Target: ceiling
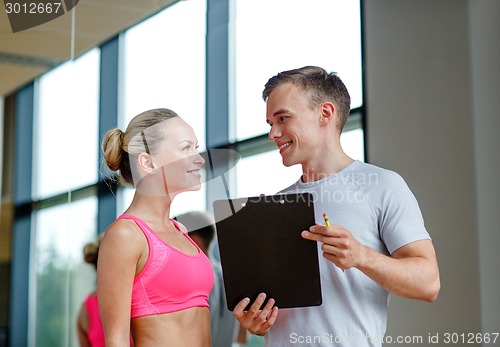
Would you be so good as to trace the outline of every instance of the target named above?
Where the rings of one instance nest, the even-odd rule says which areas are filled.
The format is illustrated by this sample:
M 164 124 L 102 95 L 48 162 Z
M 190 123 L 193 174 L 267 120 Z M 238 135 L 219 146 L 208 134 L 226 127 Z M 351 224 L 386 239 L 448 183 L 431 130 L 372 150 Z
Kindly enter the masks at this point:
M 177 0 L 80 0 L 72 10 L 61 16 L 38 26 L 13 33 L 6 10 L 3 5 L 0 5 L 0 96 L 6 96 L 51 68 L 72 58 L 72 44 L 74 44 L 73 57 L 77 57 L 92 48 L 104 42 L 123 30 L 144 19 L 175 2 Z M 72 33 L 73 19 L 74 17 L 74 36 Z M 27 1 L 18 1 L 22 3 Z

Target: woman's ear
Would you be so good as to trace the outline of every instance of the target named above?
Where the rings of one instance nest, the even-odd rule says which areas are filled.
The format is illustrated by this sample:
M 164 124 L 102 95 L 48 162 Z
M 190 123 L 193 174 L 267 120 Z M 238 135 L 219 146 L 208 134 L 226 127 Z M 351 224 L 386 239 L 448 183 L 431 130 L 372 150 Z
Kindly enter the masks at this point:
M 152 160 L 152 156 L 146 153 L 141 153 L 138 157 L 138 163 L 142 170 L 143 170 L 148 173 L 152 173 L 155 169 L 155 166 Z

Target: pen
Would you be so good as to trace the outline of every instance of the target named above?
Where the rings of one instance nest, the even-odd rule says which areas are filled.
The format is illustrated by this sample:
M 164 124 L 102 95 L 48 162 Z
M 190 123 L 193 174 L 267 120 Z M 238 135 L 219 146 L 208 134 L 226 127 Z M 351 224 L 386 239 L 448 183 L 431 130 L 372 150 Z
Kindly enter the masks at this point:
M 328 226 L 326 227 L 330 226 L 330 221 L 329 223 L 328 217 L 326 213 L 323 213 L 323 217 L 325 222 L 325 226 Z M 342 272 L 346 272 L 344 271 L 346 270 L 342 269 L 341 268 Z
M 323 216 L 325 223 L 326 226 L 330 226 L 330 225 L 327 214 L 325 213 L 323 213 Z

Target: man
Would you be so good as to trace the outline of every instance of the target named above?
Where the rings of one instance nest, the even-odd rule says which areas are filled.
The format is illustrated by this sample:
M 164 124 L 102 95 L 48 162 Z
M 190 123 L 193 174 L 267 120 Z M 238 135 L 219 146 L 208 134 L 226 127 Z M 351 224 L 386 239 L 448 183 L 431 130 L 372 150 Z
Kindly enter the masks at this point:
M 267 104 L 266 117 L 270 128 L 269 137 L 277 146 L 285 166 L 301 164 L 303 176 L 293 185 L 279 193 L 293 193 L 308 192 L 313 195 L 317 224 L 302 232 L 302 238 L 318 242 L 323 302 L 321 306 L 278 310 L 272 298 L 261 308 L 266 296 L 263 292 L 252 304 L 247 312 L 243 310 L 250 301 L 244 298 L 232 312 L 243 326 L 256 335 L 266 335 L 266 346 L 380 346 L 386 329 L 387 309 L 390 294 L 431 302 L 437 298 L 440 288 L 439 272 L 434 248 L 424 225 L 417 201 L 402 178 L 396 173 L 354 160 L 345 154 L 340 143 L 340 135 L 350 111 L 350 99 L 347 89 L 338 76 L 321 68 L 310 66 L 282 72 L 270 79 L 265 86 L 263 97 Z M 328 215 L 332 226 L 322 225 L 323 212 Z

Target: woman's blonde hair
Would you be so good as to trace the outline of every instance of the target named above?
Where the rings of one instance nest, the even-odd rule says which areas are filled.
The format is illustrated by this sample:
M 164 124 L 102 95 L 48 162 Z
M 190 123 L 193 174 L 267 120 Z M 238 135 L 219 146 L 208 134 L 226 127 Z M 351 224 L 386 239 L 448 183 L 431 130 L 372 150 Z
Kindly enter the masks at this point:
M 98 255 L 99 251 L 100 244 L 102 239 L 102 235 L 100 236 L 99 236 L 95 242 L 91 242 L 86 244 L 83 249 L 83 253 L 84 259 L 85 262 L 93 265 L 97 268 Z
M 179 117 L 174 111 L 163 108 L 159 108 L 146 111 L 134 117 L 130 122 L 125 132 L 117 128 L 112 129 L 107 132 L 103 138 L 102 147 L 104 154 L 104 159 L 110 170 L 119 172 L 119 179 L 122 184 L 127 184 L 134 185 L 133 175 L 130 164 L 130 157 L 135 158 L 140 154 L 145 152 L 152 153 L 157 153 L 158 149 L 163 137 L 159 127 L 152 127 L 159 123 L 172 118 Z M 147 137 L 147 144 L 145 141 L 144 131 L 148 128 Z

